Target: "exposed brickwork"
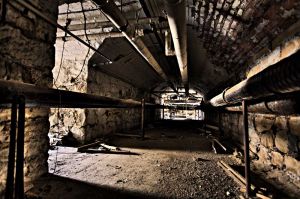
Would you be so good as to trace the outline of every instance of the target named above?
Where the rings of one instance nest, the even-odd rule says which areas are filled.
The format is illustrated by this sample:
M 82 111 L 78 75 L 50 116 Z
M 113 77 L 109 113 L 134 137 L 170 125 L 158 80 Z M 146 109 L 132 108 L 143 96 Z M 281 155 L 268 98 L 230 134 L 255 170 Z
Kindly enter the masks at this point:
M 55 51 L 54 44 L 56 36 L 56 29 L 48 24 L 32 13 L 26 11 L 20 6 L 13 7 L 8 4 L 7 11 L 6 22 L 0 26 L 0 78 L 6 80 L 14 80 L 22 82 L 31 83 L 41 86 L 52 87 L 52 75 L 51 71 L 54 66 L 54 57 Z M 47 162 L 49 143 L 47 134 L 49 127 L 48 117 L 49 109 L 45 108 L 27 108 L 26 112 L 25 137 L 25 165 L 24 169 L 25 181 L 25 189 L 30 187 L 30 182 L 47 172 Z M 7 159 L 9 143 L 10 119 L 10 109 L 0 109 L 0 128 L 1 132 L 0 137 L 0 197 L 2 199 L 5 187 L 7 166 Z M 56 20 L 58 6 L 56 2 L 47 3 L 46 1 L 36 0 L 31 2 L 46 15 Z

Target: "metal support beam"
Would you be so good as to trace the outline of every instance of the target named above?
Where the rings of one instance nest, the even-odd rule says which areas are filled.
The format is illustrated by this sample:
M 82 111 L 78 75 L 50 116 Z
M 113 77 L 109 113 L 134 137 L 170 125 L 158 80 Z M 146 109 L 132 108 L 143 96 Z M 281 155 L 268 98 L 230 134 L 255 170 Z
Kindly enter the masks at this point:
M 141 111 L 141 137 L 144 138 L 145 132 L 145 126 L 144 128 L 145 124 L 145 99 L 142 99 L 141 104 L 141 108 L 142 106 Z
M 245 170 L 246 188 L 246 197 L 249 197 L 251 194 L 251 190 L 250 173 L 250 164 L 249 147 L 249 140 L 248 123 L 248 114 L 247 103 L 245 100 L 242 102 L 243 110 L 243 122 L 244 140 L 244 152 Z
M 18 122 L 18 126 L 17 145 L 17 153 L 16 158 L 17 156 L 16 163 L 16 172 L 15 191 L 15 198 L 18 199 L 24 199 L 24 141 L 25 121 L 25 100 L 24 96 L 20 96 L 19 99 L 19 103 Z
M 15 161 L 15 145 L 16 137 L 17 109 L 17 97 L 14 97 L 12 102 L 11 113 L 10 135 L 9 153 L 8 157 L 7 176 L 6 184 L 5 199 L 13 199 L 14 189 L 14 181 Z

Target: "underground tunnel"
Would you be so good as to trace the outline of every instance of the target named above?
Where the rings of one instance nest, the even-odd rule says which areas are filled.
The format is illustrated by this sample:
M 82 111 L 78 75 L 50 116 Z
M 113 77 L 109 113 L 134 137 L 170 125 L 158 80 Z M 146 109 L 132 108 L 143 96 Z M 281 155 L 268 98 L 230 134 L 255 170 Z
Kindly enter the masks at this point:
M 113 0 L 58 0 L 54 1 L 0 0 L 0 180 L 0 199 L 27 199 L 120 198 L 178 199 L 197 198 L 259 198 L 263 199 L 300 198 L 300 5 L 300 0 Z

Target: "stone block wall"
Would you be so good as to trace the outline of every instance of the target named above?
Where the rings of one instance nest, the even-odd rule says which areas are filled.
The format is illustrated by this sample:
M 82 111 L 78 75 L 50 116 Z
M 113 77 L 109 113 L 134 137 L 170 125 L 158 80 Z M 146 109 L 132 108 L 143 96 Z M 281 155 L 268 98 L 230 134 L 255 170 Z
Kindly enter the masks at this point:
M 54 46 L 56 35 L 56 29 L 29 11 L 17 4 L 12 3 L 7 6 L 6 22 L 0 24 L 0 78 L 3 80 L 12 80 L 35 84 L 44 87 L 52 87 L 52 75 L 51 71 L 54 66 L 55 50 Z M 26 108 L 25 138 L 25 164 L 24 168 L 25 182 L 25 191 L 30 187 L 30 182 L 35 179 L 48 172 L 47 160 L 48 156 L 49 140 L 47 135 L 49 128 L 48 116 L 49 112 L 49 108 Z M 7 164 L 9 142 L 10 124 L 10 109 L 0 109 L 0 128 L 1 132 L 0 137 L 0 198 L 3 198 L 6 180 Z M 57 16 L 58 5 L 56 1 L 50 3 L 46 1 L 39 0 L 30 1 L 34 5 L 46 15 L 56 20 Z
M 142 91 L 131 85 L 106 74 L 89 65 L 89 60 L 94 54 L 93 50 L 88 51 L 87 47 L 71 37 L 66 37 L 66 42 L 64 42 L 61 36 L 56 39 L 56 49 L 55 66 L 53 70 L 54 83 L 53 87 L 59 89 L 72 91 L 126 99 L 127 98 L 140 100 L 145 95 Z M 96 138 L 111 133 L 123 131 L 138 127 L 140 124 L 141 111 L 138 109 L 87 109 L 71 108 L 67 109 L 59 108 L 53 108 L 49 117 L 50 125 L 50 140 L 64 136 L 71 132 L 80 143 L 84 143 L 92 141 Z M 92 34 L 94 30 L 87 30 L 87 34 L 82 30 L 77 32 L 81 38 L 97 49 L 102 44 L 106 37 L 104 34 Z M 88 22 L 107 20 L 97 10 L 86 15 Z M 83 17 L 82 13 L 74 14 L 68 16 L 71 20 L 71 24 L 82 23 Z M 81 10 L 80 3 L 76 2 L 69 5 L 69 10 Z M 61 25 L 65 25 L 66 15 L 59 15 L 58 21 Z M 88 1 L 83 3 L 84 8 L 95 8 L 95 5 Z M 68 4 L 63 4 L 58 8 L 62 12 L 68 11 Z M 102 31 L 110 31 L 110 29 Z
M 136 128 L 140 127 L 141 117 L 141 109 L 137 108 L 124 109 L 114 108 L 103 108 L 99 109 L 86 109 L 86 130 L 85 139 L 88 141 L 103 135 L 130 130 Z M 143 92 L 129 84 L 117 79 L 110 76 L 99 71 L 95 68 L 91 67 L 89 68 L 88 87 L 88 93 L 100 95 L 110 97 L 125 99 L 135 99 L 140 101 Z
M 285 174 L 288 183 L 292 183 L 300 189 L 300 116 L 281 116 L 275 115 L 250 113 L 248 116 L 249 127 L 250 149 L 256 157 L 253 161 L 253 165 L 258 169 L 265 172 L 277 170 Z M 220 127 L 224 132 L 225 136 L 233 138 L 238 143 L 242 145 L 243 143 L 243 133 L 242 114 L 240 113 L 229 112 L 225 113 L 220 113 Z M 213 117 L 209 117 L 210 121 L 213 121 Z M 217 123 L 216 121 L 217 117 L 216 116 L 214 122 Z
M 55 66 L 53 70 L 54 83 L 53 87 L 59 89 L 73 91 L 77 92 L 94 94 L 103 96 L 121 98 L 125 99 L 128 98 L 140 100 L 143 96 L 143 92 L 131 85 L 106 74 L 89 65 L 89 59 L 93 56 L 94 52 L 91 50 L 88 54 L 88 48 L 74 39 L 70 38 L 64 43 L 59 37 L 56 42 L 56 59 Z M 49 117 L 50 125 L 50 139 L 55 138 L 60 138 L 71 132 L 76 139 L 81 143 L 86 143 L 109 133 L 117 132 L 134 128 L 139 126 L 141 113 L 139 109 L 103 109 L 57 108 L 53 108 Z M 106 37 L 89 37 L 92 46 L 98 48 Z M 63 54 L 63 59 L 60 58 Z

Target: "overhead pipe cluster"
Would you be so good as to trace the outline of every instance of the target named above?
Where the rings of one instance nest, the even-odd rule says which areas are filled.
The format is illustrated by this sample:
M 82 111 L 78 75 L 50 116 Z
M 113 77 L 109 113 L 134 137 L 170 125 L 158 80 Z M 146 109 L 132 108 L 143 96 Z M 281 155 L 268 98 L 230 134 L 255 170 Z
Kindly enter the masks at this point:
M 167 16 L 171 32 L 175 50 L 175 52 L 177 59 L 181 75 L 181 78 L 187 94 L 189 91 L 188 70 L 187 61 L 187 36 L 186 15 L 186 0 L 166 0 L 165 4 L 166 6 Z
M 260 72 L 256 74 L 228 89 L 226 89 L 220 94 L 210 100 L 210 104 L 214 106 L 222 106 L 236 103 L 240 102 L 244 100 L 251 100 L 269 96 L 300 91 L 300 50 L 299 51 L 275 64 L 268 67 Z
M 144 43 L 140 37 L 134 37 L 134 29 L 131 28 L 129 23 L 128 21 L 123 15 L 115 3 L 111 0 L 93 0 L 99 7 L 101 10 L 107 17 L 122 33 L 132 45 L 141 55 L 153 68 L 162 78 L 163 80 L 168 81 L 168 78 L 162 68 L 156 60 L 148 48 Z

